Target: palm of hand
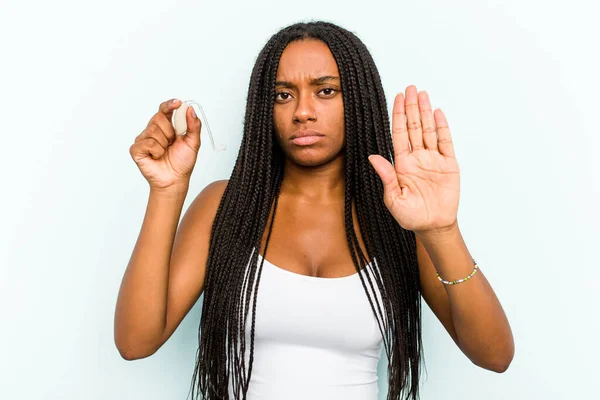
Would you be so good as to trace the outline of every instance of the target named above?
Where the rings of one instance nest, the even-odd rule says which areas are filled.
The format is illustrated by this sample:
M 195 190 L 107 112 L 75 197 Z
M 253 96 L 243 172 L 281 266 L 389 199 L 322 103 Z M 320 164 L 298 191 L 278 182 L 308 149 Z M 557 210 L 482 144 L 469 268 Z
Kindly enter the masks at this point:
M 433 230 L 448 227 L 455 223 L 458 209 L 460 180 L 459 169 L 446 120 L 440 109 L 432 115 L 427 93 L 422 92 L 417 95 L 415 86 L 408 86 L 406 94 L 406 103 L 401 93 L 397 96 L 394 105 L 392 128 L 394 148 L 394 165 L 384 158 L 377 155 L 370 157 L 370 161 L 381 178 L 384 186 L 384 201 L 391 214 L 404 229 L 419 231 Z
M 141 171 L 153 187 L 161 188 L 170 186 L 179 181 L 184 181 L 189 178 L 193 170 L 198 151 L 194 146 L 189 144 L 186 137 L 177 135 L 173 141 L 160 157 L 155 158 L 150 155 L 146 155 L 143 159 L 139 160 L 139 167 Z

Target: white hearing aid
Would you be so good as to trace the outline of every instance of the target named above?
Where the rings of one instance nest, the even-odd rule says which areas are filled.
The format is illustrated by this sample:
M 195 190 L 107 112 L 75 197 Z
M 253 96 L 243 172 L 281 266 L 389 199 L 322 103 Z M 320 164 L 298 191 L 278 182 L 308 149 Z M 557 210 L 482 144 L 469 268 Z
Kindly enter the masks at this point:
M 172 118 L 172 122 L 176 135 L 185 135 L 187 132 L 186 111 L 190 106 L 194 108 L 196 114 L 202 117 L 202 128 L 206 128 L 213 150 L 220 152 L 226 150 L 226 145 L 222 144 L 216 145 L 206 117 L 201 106 L 196 102 L 192 100 L 185 100 L 173 113 Z

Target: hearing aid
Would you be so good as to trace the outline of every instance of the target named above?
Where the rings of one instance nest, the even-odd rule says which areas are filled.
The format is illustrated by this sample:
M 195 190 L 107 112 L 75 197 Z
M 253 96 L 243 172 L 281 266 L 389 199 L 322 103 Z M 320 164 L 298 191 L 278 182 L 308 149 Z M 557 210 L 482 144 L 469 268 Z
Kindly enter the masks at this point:
M 193 107 L 196 112 L 196 114 L 202 117 L 202 127 L 207 130 L 213 150 L 221 152 L 226 150 L 226 145 L 222 144 L 216 145 L 205 114 L 201 106 L 193 100 L 187 100 L 182 102 L 178 108 L 174 110 L 172 117 L 172 124 L 177 135 L 185 135 L 187 132 L 186 114 L 189 107 Z

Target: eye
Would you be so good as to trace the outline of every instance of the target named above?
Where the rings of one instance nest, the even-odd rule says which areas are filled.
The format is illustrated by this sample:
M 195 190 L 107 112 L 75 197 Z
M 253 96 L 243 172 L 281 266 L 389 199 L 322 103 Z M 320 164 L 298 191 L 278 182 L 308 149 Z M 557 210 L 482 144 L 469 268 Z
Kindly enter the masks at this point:
M 275 100 L 283 101 L 288 100 L 291 95 L 289 94 L 291 93 L 283 92 L 276 93 Z
M 330 88 L 325 88 L 321 90 L 320 93 L 323 93 L 326 97 L 330 97 L 336 93 L 337 91 L 336 89 Z

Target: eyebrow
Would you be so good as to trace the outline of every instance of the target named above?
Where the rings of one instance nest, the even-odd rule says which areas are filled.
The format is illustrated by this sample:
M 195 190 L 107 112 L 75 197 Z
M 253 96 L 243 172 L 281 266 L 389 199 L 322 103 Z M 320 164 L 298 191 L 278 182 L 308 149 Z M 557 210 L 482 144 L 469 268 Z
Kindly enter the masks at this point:
M 340 79 L 339 77 L 335 76 L 323 76 L 311 80 L 310 83 L 312 85 L 317 85 L 325 83 L 329 81 L 339 81 Z M 277 81 L 275 84 L 276 87 L 281 87 L 294 88 L 297 86 L 293 83 L 288 81 Z

